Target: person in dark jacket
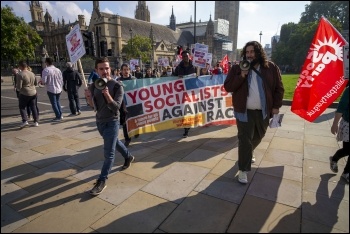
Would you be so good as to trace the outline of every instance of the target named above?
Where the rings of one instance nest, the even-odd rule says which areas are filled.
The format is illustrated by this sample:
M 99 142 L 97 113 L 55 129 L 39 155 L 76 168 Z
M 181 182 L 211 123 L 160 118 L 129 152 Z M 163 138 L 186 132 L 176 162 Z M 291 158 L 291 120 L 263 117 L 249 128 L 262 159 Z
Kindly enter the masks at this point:
M 184 51 L 180 54 L 182 55 L 182 60 L 178 66 L 176 68 L 174 74 L 175 76 L 179 76 L 179 78 L 183 78 L 184 76 L 196 73 L 195 67 L 192 65 L 192 61 L 189 58 L 189 53 L 188 51 Z M 185 131 L 183 135 L 184 138 L 188 137 L 188 135 L 190 128 L 184 128 Z
M 224 87 L 227 92 L 232 92 L 232 101 L 237 125 L 239 142 L 238 149 L 238 166 L 239 168 L 238 181 L 244 184 L 248 183 L 247 174 L 251 169 L 251 165 L 253 157 L 253 151 L 260 143 L 265 134 L 269 124 L 269 120 L 273 115 L 279 113 L 279 109 L 282 105 L 284 90 L 280 70 L 273 62 L 267 60 L 266 54 L 260 43 L 256 41 L 251 41 L 246 43 L 241 53 L 241 57 L 245 60 L 250 61 L 249 70 L 242 70 L 239 65 L 233 66 L 228 73 L 224 83 Z
M 124 100 L 121 105 L 120 112 L 120 123 L 123 127 L 123 133 L 125 142 L 124 143 L 125 146 L 129 146 L 131 139 L 128 134 L 126 121 L 128 116 L 126 115 L 128 114 L 126 106 L 124 102 Z M 134 80 L 137 78 L 130 74 L 130 68 L 129 64 L 125 64 L 127 63 L 121 65 L 121 76 L 116 80 L 119 81 Z M 136 133 L 135 138 L 139 137 L 139 134 L 137 134 Z
M 73 70 L 73 66 L 71 62 L 67 62 L 66 64 L 67 68 L 63 73 L 63 89 L 68 95 L 69 105 L 71 113 L 69 116 L 73 116 L 81 114 L 78 90 L 81 87 L 82 83 L 81 77 L 77 71 Z

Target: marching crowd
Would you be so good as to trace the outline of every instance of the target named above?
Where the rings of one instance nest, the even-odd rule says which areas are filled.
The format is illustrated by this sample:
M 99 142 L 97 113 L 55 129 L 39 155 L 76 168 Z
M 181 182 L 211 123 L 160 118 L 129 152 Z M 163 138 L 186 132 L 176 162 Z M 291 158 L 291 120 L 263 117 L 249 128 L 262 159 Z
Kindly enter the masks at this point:
M 228 69 L 223 70 L 219 62 L 210 72 L 208 68 L 200 69 L 198 75 L 216 75 L 228 72 L 223 86 L 226 91 L 232 93 L 232 100 L 234 115 L 236 119 L 239 143 L 238 148 L 238 164 L 239 170 L 238 181 L 243 184 L 248 183 L 248 174 L 251 169 L 251 163 L 255 162 L 254 150 L 260 144 L 268 128 L 270 119 L 274 114 L 278 114 L 282 104 L 284 90 L 280 70 L 277 65 L 267 59 L 266 53 L 260 43 L 256 41 L 251 41 L 246 43 L 241 53 L 242 59 L 250 61 L 250 68 L 246 71 L 237 64 L 228 63 Z M 188 51 L 182 51 L 182 61 L 174 68 L 166 66 L 160 74 L 157 69 L 146 68 L 145 75 L 139 66 L 135 66 L 135 71 L 131 71 L 129 64 L 122 64 L 120 68 L 111 69 L 108 58 L 98 58 L 95 62 L 95 66 L 88 79 L 88 87 L 84 92 L 87 104 L 96 110 L 96 123 L 97 129 L 104 141 L 104 162 L 99 177 L 90 192 L 91 195 L 99 195 L 106 187 L 106 181 L 114 161 L 116 149 L 124 157 L 125 162 L 122 168 L 127 169 L 135 159 L 128 149 L 131 139 L 128 135 L 126 122 L 128 111 L 123 101 L 124 93 L 122 82 L 127 80 L 175 76 L 182 78 L 191 74 L 197 74 L 197 68 L 193 66 Z M 39 84 L 45 86 L 55 117 L 51 120 L 58 123 L 64 119 L 60 103 L 60 97 L 62 90 L 68 93 L 70 116 L 80 115 L 81 113 L 78 91 L 82 84 L 82 80 L 78 72 L 73 69 L 72 63 L 68 62 L 63 73 L 54 66 L 51 58 L 46 58 L 45 62 L 47 67 L 43 70 L 39 83 L 25 62 L 20 62 L 18 68 L 13 69 L 15 89 L 19 100 L 19 107 L 22 120 L 21 128 L 29 126 L 28 122 L 32 116 L 35 128 L 39 126 L 39 110 L 37 104 L 36 86 Z M 345 141 L 344 150 L 337 154 L 330 160 L 332 171 L 336 172 L 339 158 L 349 154 L 348 141 L 348 108 L 345 108 L 347 119 L 347 139 L 340 139 Z M 338 114 L 331 132 L 338 133 L 337 125 L 344 113 Z M 96 88 L 95 81 L 101 78 L 105 79 L 105 86 Z M 123 129 L 124 143 L 117 138 L 120 125 Z M 349 171 L 348 163 L 343 177 L 348 181 Z M 183 137 L 188 137 L 190 128 L 184 128 Z

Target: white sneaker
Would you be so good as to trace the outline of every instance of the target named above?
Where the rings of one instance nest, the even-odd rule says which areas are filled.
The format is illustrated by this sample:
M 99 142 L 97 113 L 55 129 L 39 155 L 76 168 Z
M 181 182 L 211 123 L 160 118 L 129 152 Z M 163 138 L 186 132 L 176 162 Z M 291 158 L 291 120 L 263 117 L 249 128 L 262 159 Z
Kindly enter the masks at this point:
M 247 172 L 245 171 L 239 171 L 238 180 L 239 182 L 244 184 L 248 183 L 247 174 Z
M 38 122 L 35 122 L 34 125 L 36 127 L 40 126 L 39 125 Z
M 253 155 L 251 161 L 251 163 L 255 163 L 256 159 L 255 155 Z
M 29 126 L 29 124 L 26 120 L 26 122 L 22 123 L 20 127 L 21 129 Z

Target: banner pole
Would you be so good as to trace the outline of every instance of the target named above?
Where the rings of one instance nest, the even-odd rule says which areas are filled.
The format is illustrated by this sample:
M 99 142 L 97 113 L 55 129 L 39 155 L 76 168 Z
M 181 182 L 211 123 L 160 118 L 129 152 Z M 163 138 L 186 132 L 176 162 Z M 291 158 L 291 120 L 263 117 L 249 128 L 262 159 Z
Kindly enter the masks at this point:
M 78 66 L 80 71 L 82 75 L 82 78 L 85 88 L 87 88 L 87 84 L 85 78 L 85 74 L 84 74 L 80 59 L 78 59 L 77 63 L 78 61 Z

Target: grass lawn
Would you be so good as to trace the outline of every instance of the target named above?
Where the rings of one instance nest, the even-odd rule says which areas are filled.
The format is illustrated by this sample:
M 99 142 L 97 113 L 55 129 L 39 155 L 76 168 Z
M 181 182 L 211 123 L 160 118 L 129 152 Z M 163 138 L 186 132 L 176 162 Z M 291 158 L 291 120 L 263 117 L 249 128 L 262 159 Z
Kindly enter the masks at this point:
M 288 100 L 292 100 L 293 98 L 294 93 L 299 76 L 299 74 L 282 74 L 282 81 L 285 89 L 284 98 L 284 99 Z M 339 102 L 341 95 L 335 100 L 335 102 Z

